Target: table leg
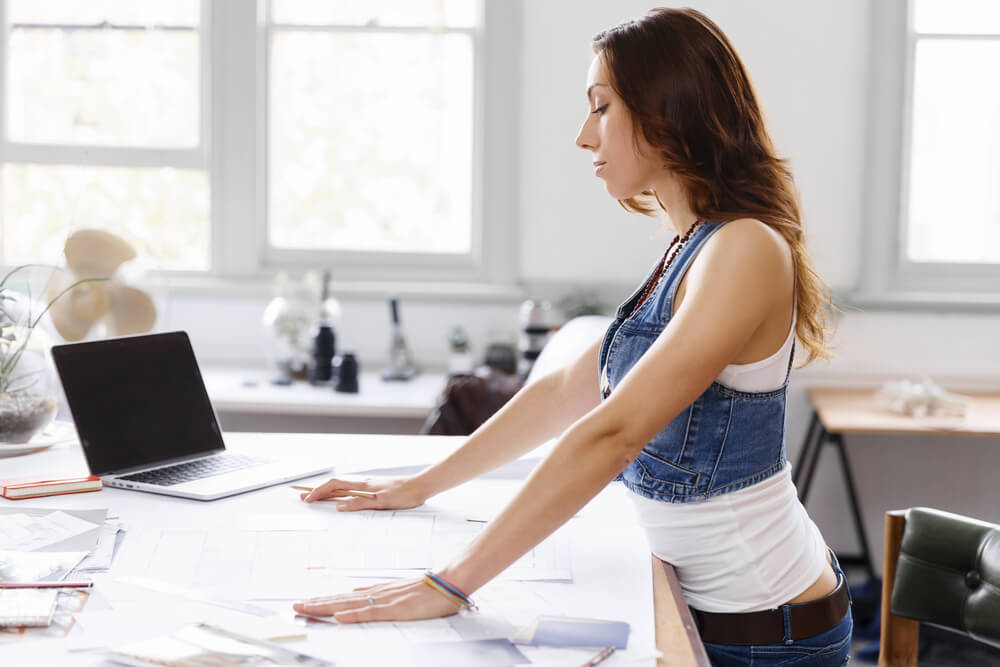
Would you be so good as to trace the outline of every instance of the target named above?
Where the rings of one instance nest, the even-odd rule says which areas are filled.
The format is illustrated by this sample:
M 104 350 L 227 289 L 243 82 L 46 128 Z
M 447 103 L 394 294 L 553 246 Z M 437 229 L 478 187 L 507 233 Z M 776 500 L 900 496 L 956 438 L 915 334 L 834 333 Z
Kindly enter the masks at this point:
M 875 572 L 862 520 L 857 497 L 856 488 L 846 452 L 846 448 L 842 436 L 838 433 L 830 436 L 830 440 L 836 447 L 839 454 L 847 490 L 848 499 L 852 513 L 861 551 L 858 558 L 867 571 L 870 578 L 875 579 Z
M 804 505 L 808 496 L 823 449 L 823 445 L 827 442 L 830 437 L 829 433 L 817 418 L 816 421 L 816 432 L 809 462 L 803 461 L 805 469 L 803 482 L 799 491 L 800 500 Z
M 812 449 L 814 434 L 819 422 L 817 413 L 813 411 L 809 425 L 801 448 L 798 455 L 798 458 L 793 475 L 793 482 L 798 488 L 802 479 L 804 471 Z

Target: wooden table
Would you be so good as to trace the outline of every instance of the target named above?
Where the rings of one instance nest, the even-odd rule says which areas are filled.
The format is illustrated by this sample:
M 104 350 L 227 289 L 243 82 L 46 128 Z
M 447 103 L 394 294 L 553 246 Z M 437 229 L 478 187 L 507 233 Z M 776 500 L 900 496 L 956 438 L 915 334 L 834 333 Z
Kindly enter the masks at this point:
M 689 666 L 694 667 L 710 667 L 710 662 L 690 611 L 685 602 L 674 567 L 653 555 L 652 559 L 653 575 L 654 615 L 656 646 L 662 654 L 657 663 L 657 667 Z
M 848 499 L 861 551 L 859 555 L 837 556 L 842 562 L 859 564 L 865 567 L 870 577 L 874 578 L 875 574 L 870 551 L 861 518 L 855 485 L 843 440 L 844 435 L 905 435 L 1000 436 L 1000 393 L 962 393 L 970 399 L 965 418 L 949 418 L 937 417 L 917 418 L 891 413 L 878 406 L 873 389 L 813 387 L 805 391 L 814 411 L 795 471 L 794 479 L 802 504 L 806 502 L 823 445 L 827 443 L 832 444 L 838 452 L 847 490 Z

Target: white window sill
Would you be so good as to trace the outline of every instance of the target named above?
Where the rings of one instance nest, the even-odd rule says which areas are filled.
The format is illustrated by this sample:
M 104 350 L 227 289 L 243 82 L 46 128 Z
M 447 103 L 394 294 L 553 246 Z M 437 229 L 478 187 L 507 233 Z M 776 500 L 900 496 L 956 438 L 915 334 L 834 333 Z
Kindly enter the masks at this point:
M 331 293 L 337 297 L 355 300 L 382 299 L 391 293 L 405 300 L 440 301 L 478 303 L 518 303 L 527 298 L 523 287 L 516 285 L 462 282 L 342 281 L 332 280 Z M 217 276 L 161 275 L 149 278 L 148 286 L 158 285 L 171 295 L 207 297 L 248 297 L 271 296 L 274 291 L 273 279 L 259 277 L 237 278 L 226 278 Z

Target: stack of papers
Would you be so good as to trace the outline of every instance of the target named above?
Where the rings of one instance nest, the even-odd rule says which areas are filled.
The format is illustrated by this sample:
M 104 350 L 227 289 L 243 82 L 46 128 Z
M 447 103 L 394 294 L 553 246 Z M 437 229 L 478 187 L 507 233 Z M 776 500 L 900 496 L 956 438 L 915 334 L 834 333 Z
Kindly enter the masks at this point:
M 33 508 L 0 508 L 0 582 L 22 582 L 61 581 L 74 572 L 91 572 L 109 569 L 117 547 L 124 533 L 123 525 L 115 518 L 107 518 L 107 509 L 77 510 L 60 510 Z

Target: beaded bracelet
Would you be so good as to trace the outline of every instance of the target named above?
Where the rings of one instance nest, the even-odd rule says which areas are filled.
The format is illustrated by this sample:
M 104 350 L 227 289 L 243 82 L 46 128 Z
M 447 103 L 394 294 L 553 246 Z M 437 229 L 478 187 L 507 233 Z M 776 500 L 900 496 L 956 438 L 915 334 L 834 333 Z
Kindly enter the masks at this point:
M 477 605 L 466 595 L 462 591 L 446 580 L 439 576 L 428 570 L 424 574 L 424 582 L 428 585 L 460 606 L 472 611 L 478 611 Z

